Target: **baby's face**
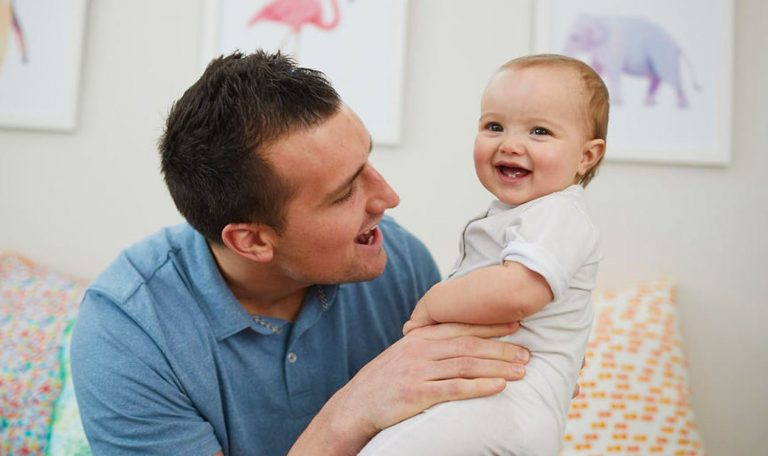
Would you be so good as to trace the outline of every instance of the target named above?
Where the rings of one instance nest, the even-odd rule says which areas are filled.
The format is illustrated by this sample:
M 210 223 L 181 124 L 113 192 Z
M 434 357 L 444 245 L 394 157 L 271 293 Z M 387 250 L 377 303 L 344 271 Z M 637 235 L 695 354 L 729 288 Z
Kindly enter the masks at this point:
M 575 70 L 537 66 L 521 69 L 504 69 L 495 74 L 484 91 L 481 102 L 481 115 L 474 147 L 474 159 L 476 172 L 482 184 L 502 202 L 512 205 L 518 205 L 553 192 L 560 191 L 577 182 L 579 176 L 587 170 L 584 149 L 589 141 L 585 91 Z

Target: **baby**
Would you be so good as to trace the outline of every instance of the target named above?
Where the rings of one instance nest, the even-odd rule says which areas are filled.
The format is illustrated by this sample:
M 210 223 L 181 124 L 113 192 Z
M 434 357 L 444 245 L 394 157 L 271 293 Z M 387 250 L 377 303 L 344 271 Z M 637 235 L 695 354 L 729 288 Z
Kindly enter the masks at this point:
M 503 339 L 528 348 L 531 354 L 524 379 L 508 383 L 504 391 L 494 396 L 439 404 L 420 414 L 382 431 L 362 450 L 362 455 L 557 455 L 564 431 L 565 419 L 585 351 L 593 317 L 590 295 L 595 283 L 599 259 L 598 232 L 588 216 L 583 189 L 592 180 L 605 152 L 609 105 L 608 91 L 596 72 L 579 60 L 557 55 L 535 55 L 515 59 L 505 64 L 493 75 L 482 95 L 479 125 L 474 146 L 475 171 L 480 181 L 496 198 L 485 213 L 468 223 L 463 233 L 459 259 L 449 279 L 434 286 L 421 298 L 403 332 L 439 322 L 459 322 L 484 324 L 520 321 L 520 330 Z

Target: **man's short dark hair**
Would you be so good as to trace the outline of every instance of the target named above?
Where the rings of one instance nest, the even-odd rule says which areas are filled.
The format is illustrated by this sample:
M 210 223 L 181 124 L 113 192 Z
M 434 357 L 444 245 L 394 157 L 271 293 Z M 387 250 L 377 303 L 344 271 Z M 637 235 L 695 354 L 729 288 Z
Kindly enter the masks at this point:
M 159 144 L 162 172 L 169 191 L 179 211 L 191 225 L 210 241 L 221 243 L 221 231 L 229 223 L 263 223 L 280 232 L 284 225 L 283 208 L 292 195 L 292 189 L 276 172 L 261 152 L 281 136 L 317 125 L 335 114 L 341 107 L 340 97 L 323 74 L 315 70 L 299 67 L 293 59 L 283 54 L 258 51 L 248 56 L 238 52 L 214 59 L 207 67 L 202 76 L 172 106 Z

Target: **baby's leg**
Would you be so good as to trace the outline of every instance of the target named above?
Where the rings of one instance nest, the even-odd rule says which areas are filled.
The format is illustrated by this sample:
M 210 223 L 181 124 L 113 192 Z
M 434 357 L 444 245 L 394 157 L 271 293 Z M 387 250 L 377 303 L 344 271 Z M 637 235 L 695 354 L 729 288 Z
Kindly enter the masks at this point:
M 361 456 L 414 456 L 437 455 L 444 456 L 507 455 L 519 456 L 538 455 L 556 455 L 559 450 L 559 437 L 545 413 L 542 417 L 541 404 L 526 404 L 512 399 L 508 388 L 503 393 L 490 397 L 451 402 L 437 405 L 420 414 L 382 431 L 360 452 Z M 538 409 L 531 414 L 531 405 Z

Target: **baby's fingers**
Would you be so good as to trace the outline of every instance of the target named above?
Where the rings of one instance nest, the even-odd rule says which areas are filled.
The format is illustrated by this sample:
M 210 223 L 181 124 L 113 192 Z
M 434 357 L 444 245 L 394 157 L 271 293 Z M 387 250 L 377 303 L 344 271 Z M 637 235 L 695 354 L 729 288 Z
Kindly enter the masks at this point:
M 429 323 L 422 321 L 421 322 L 412 320 L 408 320 L 404 325 L 402 330 L 404 335 L 408 334 L 411 331 L 418 328 L 425 326 L 427 326 Z

